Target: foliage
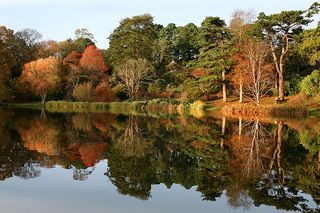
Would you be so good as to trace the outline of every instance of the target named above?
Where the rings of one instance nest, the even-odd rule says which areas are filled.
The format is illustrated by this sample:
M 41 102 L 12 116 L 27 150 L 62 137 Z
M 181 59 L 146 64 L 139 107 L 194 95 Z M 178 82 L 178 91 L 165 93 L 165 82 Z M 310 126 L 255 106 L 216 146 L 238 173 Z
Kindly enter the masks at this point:
M 320 50 L 319 52 L 320 46 L 320 23 L 319 23 L 316 29 L 313 29 L 305 30 L 302 35 L 303 36 L 302 41 L 299 48 L 302 54 L 309 59 L 310 64 L 315 65 L 320 65 Z
M 306 93 L 309 96 L 317 96 L 320 92 L 320 73 L 318 70 L 314 70 L 311 74 L 304 78 L 301 82 L 301 91 Z
M 27 84 L 31 91 L 40 96 L 43 104 L 45 101 L 48 93 L 54 91 L 58 86 L 60 81 L 59 74 L 59 62 L 55 57 L 50 57 L 45 59 L 41 59 L 25 64 L 23 71 L 18 81 L 22 84 Z
M 157 37 L 157 33 L 156 26 L 153 22 L 153 17 L 148 14 L 144 14 L 146 15 L 135 16 L 131 18 L 126 18 L 121 21 L 119 26 L 115 29 L 109 37 L 109 45 L 108 53 L 111 64 L 117 68 L 127 61 L 131 59 L 135 59 L 136 60 L 140 58 L 145 59 L 151 62 L 154 61 L 154 50 L 155 44 Z
M 159 35 L 159 41 L 158 45 L 160 50 L 160 62 L 165 64 L 169 64 L 173 59 L 182 63 L 182 64 L 186 64 L 192 60 L 197 59 L 199 52 L 199 48 L 198 39 L 199 28 L 195 24 L 191 23 L 184 26 L 178 27 L 177 28 L 175 24 L 171 23 L 164 28 L 160 30 Z
M 110 85 L 108 79 L 103 79 L 100 84 L 94 89 L 93 94 L 94 100 L 97 101 L 101 102 L 103 101 L 108 102 L 116 100 Z
M 92 99 L 92 83 L 90 82 L 85 82 L 87 83 L 82 83 L 76 86 L 75 87 L 73 90 L 73 94 L 72 94 L 75 100 L 80 101 L 91 101 Z
M 79 62 L 79 66 L 83 69 L 96 72 L 105 72 L 109 69 L 108 68 L 104 61 L 104 58 L 101 51 L 99 51 L 95 45 L 90 45 L 86 47 L 86 48 L 82 55 L 82 56 Z
M 259 14 L 257 22 L 255 24 L 255 28 L 266 41 L 270 46 L 270 50 L 272 54 L 273 59 L 275 68 L 279 79 L 279 100 L 284 101 L 284 80 L 285 82 L 284 75 L 285 71 L 284 64 L 284 60 L 287 56 L 290 48 L 290 43 L 294 42 L 293 36 L 302 32 L 302 27 L 306 25 L 311 22 L 310 17 L 305 17 L 305 11 L 300 10 L 292 11 L 282 11 L 281 13 L 268 15 L 264 14 L 263 12 Z

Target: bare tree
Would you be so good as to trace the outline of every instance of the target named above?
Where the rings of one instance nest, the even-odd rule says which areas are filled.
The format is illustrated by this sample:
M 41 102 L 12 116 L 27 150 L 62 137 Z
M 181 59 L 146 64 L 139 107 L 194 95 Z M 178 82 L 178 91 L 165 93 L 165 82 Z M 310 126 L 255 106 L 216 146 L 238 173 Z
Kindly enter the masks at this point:
M 128 91 L 129 97 L 132 101 L 138 97 L 138 94 L 142 84 L 148 79 L 148 75 L 153 71 L 151 64 L 145 59 L 141 59 L 133 60 L 135 59 L 130 59 L 125 62 L 119 69 L 117 73 L 118 77 L 125 83 Z
M 256 18 L 256 13 L 252 10 L 235 10 L 232 14 L 232 18 L 229 25 L 230 32 L 232 33 L 235 43 L 235 48 L 238 49 L 233 56 L 233 60 L 237 63 L 234 67 L 234 74 L 232 79 L 234 84 L 238 87 L 239 98 L 239 102 L 242 103 L 243 101 L 243 87 L 245 79 L 243 70 L 243 66 L 246 66 L 247 60 L 243 50 L 247 45 L 247 41 L 250 36 L 249 33 Z
M 248 62 L 246 66 L 244 66 L 244 72 L 246 77 L 244 87 L 244 96 L 258 105 L 260 104 L 260 100 L 272 89 L 273 82 L 272 71 L 272 64 L 266 62 L 266 58 L 268 53 L 266 46 L 258 41 L 252 39 L 248 39 L 247 46 L 243 49 Z

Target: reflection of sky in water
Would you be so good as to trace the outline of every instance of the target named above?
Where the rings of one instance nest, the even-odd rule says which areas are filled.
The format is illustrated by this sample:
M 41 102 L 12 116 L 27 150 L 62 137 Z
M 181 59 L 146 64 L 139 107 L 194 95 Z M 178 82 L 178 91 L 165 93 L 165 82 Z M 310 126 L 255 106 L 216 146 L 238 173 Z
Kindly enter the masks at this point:
M 196 187 L 192 187 L 189 191 L 181 186 L 175 184 L 169 189 L 163 184 L 157 185 L 153 185 L 151 195 L 153 196 L 146 201 L 140 200 L 136 198 L 119 194 L 116 189 L 104 174 L 107 169 L 107 161 L 101 161 L 86 181 L 74 181 L 72 178 L 72 171 L 58 167 L 51 169 L 41 169 L 41 176 L 35 179 L 23 180 L 17 177 L 10 178 L 5 181 L 0 183 L 0 200 L 1 212 L 12 213 L 24 212 L 43 213 L 72 212 L 83 213 L 92 212 L 96 213 L 109 212 L 174 212 L 241 212 L 245 211 L 256 212 L 272 212 L 277 210 L 273 207 L 261 206 L 259 208 L 253 207 L 245 210 L 241 208 L 237 209 L 227 206 L 227 199 L 225 194 L 219 198 L 215 202 L 207 201 L 202 201 L 200 193 L 196 191 Z M 305 198 L 312 200 L 309 196 Z

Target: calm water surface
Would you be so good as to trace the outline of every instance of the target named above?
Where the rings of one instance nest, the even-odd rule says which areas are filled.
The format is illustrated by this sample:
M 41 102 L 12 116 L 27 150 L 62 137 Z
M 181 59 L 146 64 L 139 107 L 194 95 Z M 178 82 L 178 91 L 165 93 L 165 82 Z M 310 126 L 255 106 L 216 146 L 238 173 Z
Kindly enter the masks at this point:
M 39 111 L 0 109 L 0 212 L 12 213 L 25 212 L 41 213 L 136 212 L 262 212 L 294 211 L 320 212 L 320 122 L 316 119 L 280 120 L 250 120 L 225 118 L 221 116 L 206 116 L 198 118 L 176 116 L 166 117 L 136 116 L 106 113 L 48 113 L 44 114 Z

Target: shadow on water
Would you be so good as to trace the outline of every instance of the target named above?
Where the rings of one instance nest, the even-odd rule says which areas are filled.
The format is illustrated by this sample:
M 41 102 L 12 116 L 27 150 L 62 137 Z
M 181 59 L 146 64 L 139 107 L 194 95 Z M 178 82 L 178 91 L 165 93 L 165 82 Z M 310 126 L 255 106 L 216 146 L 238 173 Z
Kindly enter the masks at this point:
M 253 206 L 268 205 L 278 209 L 298 211 L 318 211 L 320 192 L 320 122 L 312 120 L 306 122 L 290 120 L 274 120 L 262 121 L 257 118 L 247 120 L 240 118 L 212 117 L 193 118 L 189 117 L 156 118 L 106 113 L 51 113 L 44 115 L 40 111 L 0 109 L 0 179 L 4 181 L 15 176 L 25 179 L 40 177 L 42 168 L 53 168 L 58 165 L 73 172 L 73 179 L 77 181 L 85 181 L 95 170 L 96 165 L 103 159 L 108 159 L 108 167 L 104 174 L 106 181 L 110 180 L 120 194 L 129 195 L 144 200 L 150 199 L 152 185 L 163 184 L 169 189 L 176 183 L 187 189 L 194 187 L 200 192 L 203 200 L 214 201 L 225 193 L 228 199 L 228 206 L 247 209 Z

